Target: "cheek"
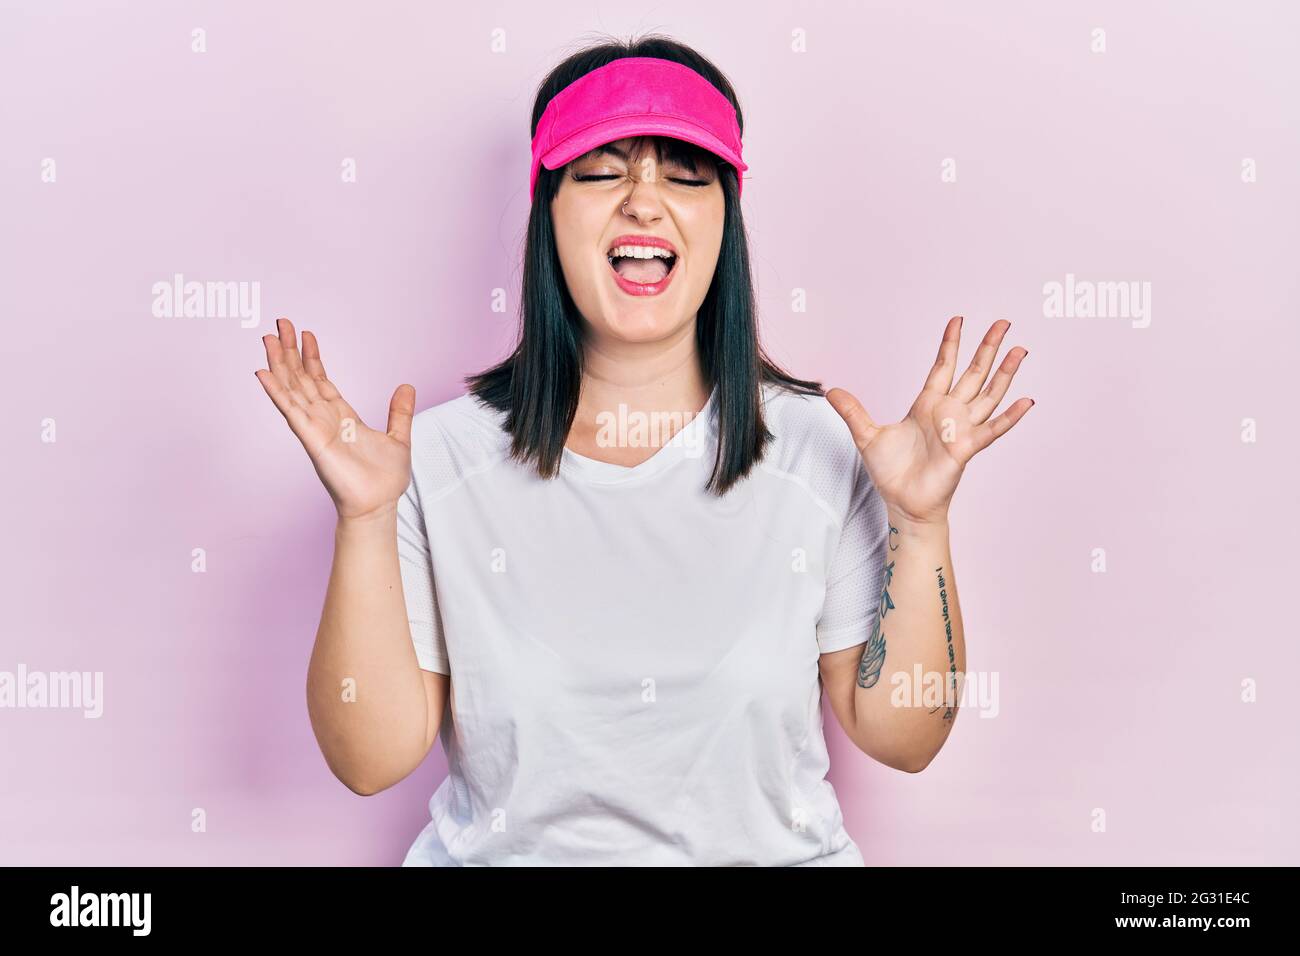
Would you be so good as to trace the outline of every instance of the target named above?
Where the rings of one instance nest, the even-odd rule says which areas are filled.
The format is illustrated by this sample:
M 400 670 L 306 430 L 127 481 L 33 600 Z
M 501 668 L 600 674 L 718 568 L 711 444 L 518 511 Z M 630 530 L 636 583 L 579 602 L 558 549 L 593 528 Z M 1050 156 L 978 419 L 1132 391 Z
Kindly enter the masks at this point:
M 721 234 L 717 233 L 710 235 L 706 234 L 707 238 L 701 238 L 691 245 L 693 249 L 702 250 L 691 257 L 692 275 L 691 279 L 692 283 L 701 283 L 707 286 L 711 281 L 720 257 L 721 245 Z
M 691 250 L 692 282 L 702 282 L 706 285 L 710 282 L 720 254 L 723 231 L 723 200 L 720 189 L 716 201 L 703 208 L 696 208 L 683 212 L 679 219 L 683 233 L 688 237 L 688 246 Z
M 577 237 L 566 233 L 557 233 L 556 238 L 557 253 L 561 268 L 565 276 L 570 282 L 581 279 L 584 267 L 581 245 Z
M 577 211 L 563 207 L 557 200 L 552 209 L 552 219 L 558 255 L 565 272 L 578 276 L 594 272 L 592 264 L 600 264 L 600 258 L 593 251 L 601 231 L 598 223 L 587 223 Z

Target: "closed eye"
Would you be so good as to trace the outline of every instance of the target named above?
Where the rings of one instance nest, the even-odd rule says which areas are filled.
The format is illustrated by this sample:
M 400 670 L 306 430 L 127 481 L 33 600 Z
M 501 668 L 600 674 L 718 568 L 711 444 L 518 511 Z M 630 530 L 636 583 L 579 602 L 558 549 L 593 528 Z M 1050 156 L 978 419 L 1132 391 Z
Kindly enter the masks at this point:
M 621 179 L 626 177 L 614 174 L 575 174 L 573 178 L 577 181 L 582 182 Z M 693 180 L 674 177 L 665 177 L 669 181 L 693 187 L 703 187 L 711 184 L 711 180 Z

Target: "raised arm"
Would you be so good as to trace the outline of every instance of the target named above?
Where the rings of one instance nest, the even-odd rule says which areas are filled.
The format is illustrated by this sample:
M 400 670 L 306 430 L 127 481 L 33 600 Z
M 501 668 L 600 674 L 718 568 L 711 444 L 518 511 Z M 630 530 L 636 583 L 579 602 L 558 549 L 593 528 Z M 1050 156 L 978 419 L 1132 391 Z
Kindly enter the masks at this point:
M 1003 413 L 989 421 L 1028 350 L 1013 347 L 988 385 L 981 390 L 1010 322 L 999 320 L 987 332 L 966 372 L 953 388 L 962 319 L 955 316 L 946 326 L 936 362 L 905 419 L 884 428 L 875 424 L 857 399 L 842 389 L 832 389 L 826 396 L 848 425 L 874 484 L 886 506 L 889 524 L 884 581 L 874 629 L 866 644 L 822 655 L 821 673 L 832 708 L 845 731 L 861 750 L 893 768 L 914 772 L 924 769 L 942 747 L 954 723 L 966 667 L 964 632 L 949 544 L 948 508 L 968 460 L 1012 427 L 1034 402 L 1026 397 L 1016 401 Z
M 391 399 L 387 432 L 369 429 L 326 376 L 314 334 L 304 331 L 301 355 L 292 323 L 281 318 L 277 336 L 264 336 L 269 369 L 254 373 L 307 452 L 338 511 L 333 564 L 307 677 L 307 704 L 312 725 L 326 763 L 341 782 L 360 795 L 372 794 L 399 782 L 421 763 L 436 739 L 450 678 L 420 668 L 409 628 L 401 578 L 397 534 L 398 502 L 410 483 L 410 440 L 415 394 L 411 385 L 400 385 Z

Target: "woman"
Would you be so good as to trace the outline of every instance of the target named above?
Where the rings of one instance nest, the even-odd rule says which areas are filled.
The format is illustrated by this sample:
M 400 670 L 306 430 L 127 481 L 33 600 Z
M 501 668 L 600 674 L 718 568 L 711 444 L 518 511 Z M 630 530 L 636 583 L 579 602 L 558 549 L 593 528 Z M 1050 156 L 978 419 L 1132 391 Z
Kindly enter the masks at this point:
M 415 389 L 402 384 L 392 396 L 386 433 L 367 428 L 326 377 L 315 336 L 281 320 L 258 378 L 308 452 L 338 511 L 334 564 L 308 676 L 309 713 L 328 766 L 354 792 L 371 795 L 407 777 L 441 736 L 451 772 L 429 802 L 431 820 L 406 854 L 405 865 L 863 865 L 830 785 L 820 703 L 823 686 L 837 720 L 859 749 L 893 768 L 915 772 L 927 765 L 951 731 L 965 651 L 947 534 L 947 508 L 966 461 L 1023 416 L 1028 398 L 991 418 L 1025 352 L 1013 349 L 984 386 L 1008 323 L 995 323 L 954 388 L 960 318 L 947 323 L 936 363 L 905 420 L 881 428 L 850 394 L 783 373 L 759 347 L 741 206 L 741 111 L 729 82 L 701 55 L 664 37 L 592 47 L 567 59 L 542 83 L 533 112 L 533 166 L 519 346 L 503 363 L 469 378 L 467 394 L 415 414 Z M 891 689 L 918 672 L 939 676 L 949 693 L 896 707 Z

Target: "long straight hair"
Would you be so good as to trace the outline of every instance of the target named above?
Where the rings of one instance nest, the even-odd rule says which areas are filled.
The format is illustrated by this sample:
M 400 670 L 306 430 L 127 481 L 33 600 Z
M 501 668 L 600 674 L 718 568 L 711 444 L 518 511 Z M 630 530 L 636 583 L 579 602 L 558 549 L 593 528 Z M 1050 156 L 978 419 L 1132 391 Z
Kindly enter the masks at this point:
M 550 208 L 568 167 L 550 170 L 541 167 L 529 216 L 524 260 L 519 341 L 512 354 L 498 364 L 464 379 L 471 393 L 506 416 L 502 426 L 512 437 L 511 456 L 523 464 L 535 464 L 541 478 L 555 478 L 579 402 L 583 364 L 583 319 L 572 300 L 561 271 Z M 822 383 L 792 377 L 766 355 L 759 341 L 747 239 L 739 204 L 736 168 L 710 152 L 673 138 L 644 137 L 652 142 L 660 160 L 679 161 L 689 168 L 716 166 L 725 200 L 723 234 L 717 269 L 696 318 L 696 346 L 704 381 L 716 389 L 717 453 L 707 489 L 720 497 L 749 473 L 773 437 L 762 416 L 762 388 L 768 382 L 801 394 L 823 395 Z M 696 51 L 668 37 L 652 35 L 636 40 L 605 42 L 581 50 L 565 59 L 541 82 L 532 111 L 532 134 L 552 97 L 582 76 L 621 57 L 657 57 L 681 63 L 703 76 L 733 104 L 742 133 L 744 120 L 734 89 L 721 71 Z

